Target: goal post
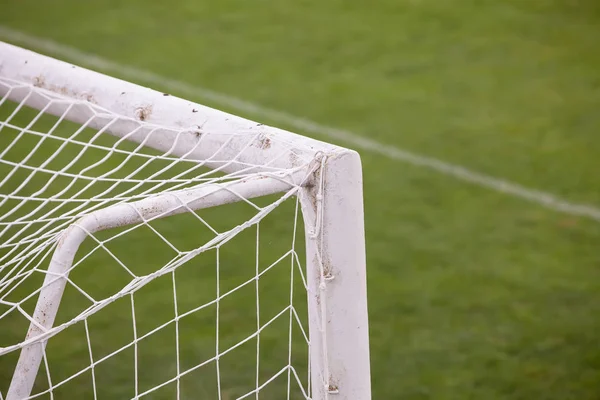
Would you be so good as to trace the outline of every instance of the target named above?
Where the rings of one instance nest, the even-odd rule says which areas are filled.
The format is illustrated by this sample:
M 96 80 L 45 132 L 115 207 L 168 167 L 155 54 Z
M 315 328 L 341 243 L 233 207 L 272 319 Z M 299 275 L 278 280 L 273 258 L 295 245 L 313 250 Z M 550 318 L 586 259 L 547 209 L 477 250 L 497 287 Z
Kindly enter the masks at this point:
M 361 162 L 356 152 L 268 126 L 0 42 L 0 332 L 7 332 L 18 317 L 28 322 L 20 337 L 0 334 L 0 373 L 13 369 L 10 382 L 0 381 L 0 396 L 10 400 L 56 395 L 60 388 L 89 374 L 89 392 L 96 398 L 101 385 L 111 385 L 94 371 L 109 360 L 133 352 L 133 376 L 119 379 L 134 390 L 129 397 L 140 398 L 172 385 L 175 398 L 184 397 L 181 382 L 185 376 L 214 363 L 216 369 L 214 398 L 270 398 L 269 385 L 284 375 L 288 383 L 281 386 L 289 398 L 362 400 L 371 398 L 366 281 L 366 271 Z M 304 227 L 305 260 L 302 264 L 294 244 L 299 240 L 294 233 L 291 248 L 267 267 L 261 266 L 262 238 L 277 240 L 277 232 L 269 234 L 266 220 L 290 198 L 299 201 L 291 225 Z M 127 297 L 131 299 L 132 339 L 103 358 L 95 358 L 96 345 L 90 331 L 91 320 Z M 200 300 L 185 314 L 178 309 L 180 303 L 194 303 L 194 295 L 177 294 L 176 275 L 210 251 L 216 253 L 216 293 L 208 300 Z M 185 364 L 181 321 L 197 311 L 215 308 L 215 354 L 194 360 L 188 369 Z M 171 300 L 174 304 L 174 316 L 147 334 L 139 332 L 146 316 L 136 312 L 135 302 L 143 287 L 172 277 Z M 223 303 L 254 286 L 256 327 L 225 350 L 223 346 Z M 64 333 L 80 327 L 89 358 L 62 381 L 56 383 L 54 361 L 46 349 Z M 154 380 L 145 387 L 146 365 L 139 360 L 144 342 L 174 327 L 173 372 L 152 372 Z M 112 250 L 113 243 L 125 240 L 119 251 L 131 250 L 139 239 L 132 232 L 145 230 L 176 255 L 153 269 L 138 273 L 136 264 L 152 264 L 151 256 L 126 262 Z M 250 388 L 228 388 L 222 359 L 234 354 L 251 341 L 256 342 L 255 381 Z M 274 317 L 264 322 L 261 311 L 273 301 L 263 293 L 261 282 L 284 259 L 291 263 L 288 301 Z M 95 278 L 89 290 L 78 281 L 87 262 L 102 253 L 105 260 L 91 268 L 110 262 L 129 275 L 123 284 L 99 297 L 92 292 L 105 281 Z M 268 343 L 260 339 L 285 315 L 289 315 L 289 330 L 285 332 L 287 364 L 265 377 L 263 372 Z M 223 255 L 226 249 L 252 268 L 251 279 L 238 282 L 232 290 L 222 293 Z M 200 210 L 224 210 L 231 204 L 247 205 L 250 212 L 227 229 L 217 229 Z M 304 336 L 308 357 L 307 383 L 295 365 L 296 339 Z M 193 231 L 178 232 L 180 217 L 198 222 L 207 239 L 196 239 Z M 256 230 L 255 243 L 236 242 L 256 249 L 245 256 L 233 243 L 250 229 Z M 89 302 L 65 311 L 66 289 L 79 294 Z M 294 280 L 297 273 L 303 283 L 306 305 L 298 304 Z M 300 310 L 306 307 L 308 328 L 304 330 Z M 180 249 L 180 240 L 195 241 L 189 249 Z M 219 214 L 222 219 L 238 218 L 232 214 Z M 298 385 L 297 398 L 290 388 Z M 239 266 L 240 275 L 249 272 Z

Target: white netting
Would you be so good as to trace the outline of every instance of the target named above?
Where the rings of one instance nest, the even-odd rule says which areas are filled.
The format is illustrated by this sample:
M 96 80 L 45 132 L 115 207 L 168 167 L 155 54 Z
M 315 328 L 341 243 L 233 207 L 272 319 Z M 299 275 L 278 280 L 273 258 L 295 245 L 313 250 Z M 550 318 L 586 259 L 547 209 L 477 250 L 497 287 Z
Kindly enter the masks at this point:
M 240 165 L 234 173 L 221 173 L 251 146 L 264 146 L 276 138 L 266 138 L 259 128 L 229 134 L 222 148 L 206 160 L 190 160 L 167 151 L 161 153 L 127 139 L 142 133 L 148 137 L 156 134 L 195 135 L 199 147 L 213 135 L 200 126 L 177 130 L 115 115 L 87 101 L 70 98 L 68 93 L 56 93 L 0 77 L 0 86 L 6 95 L 0 100 L 0 399 L 6 397 L 21 351 L 39 351 L 41 360 L 30 398 L 186 398 L 229 399 L 240 398 L 297 399 L 310 397 L 306 303 L 306 282 L 303 272 L 304 231 L 295 195 L 306 177 L 316 168 L 310 159 L 303 160 L 294 171 L 271 167 L 269 161 L 261 165 Z M 83 234 L 84 239 L 65 275 L 51 271 L 50 264 L 68 234 Z M 34 316 L 34 311 L 43 288 L 62 284 L 66 285 L 54 324 L 46 313 L 53 307 L 49 299 Z M 120 139 L 109 134 L 112 125 L 130 123 L 131 131 Z M 243 143 L 232 158 L 228 139 Z M 275 157 L 299 157 L 290 146 Z M 89 218 L 102 210 L 111 223 Z M 7 98 L 18 90 L 23 101 L 16 103 Z M 63 109 L 60 116 L 49 115 L 49 109 Z M 38 110 L 24 106 L 35 99 Z M 16 375 L 31 373 L 29 365 Z M 71 123 L 85 115 L 85 123 Z M 54 265 L 60 271 L 62 258 Z

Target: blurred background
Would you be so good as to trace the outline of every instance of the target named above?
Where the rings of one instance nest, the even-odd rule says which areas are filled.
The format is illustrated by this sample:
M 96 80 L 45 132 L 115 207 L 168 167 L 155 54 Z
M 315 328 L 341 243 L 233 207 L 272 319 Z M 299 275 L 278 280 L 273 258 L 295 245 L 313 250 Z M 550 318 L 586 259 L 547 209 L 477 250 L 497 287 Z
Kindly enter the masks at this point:
M 597 249 L 600 238 L 600 3 L 593 0 L 404 0 L 244 0 L 114 1 L 88 2 L 57 0 L 50 2 L 1 0 L 0 5 L 0 40 L 249 118 L 360 151 L 363 160 L 365 192 L 373 399 L 509 399 L 600 399 L 600 254 Z M 562 211 L 551 209 L 546 193 L 562 200 Z

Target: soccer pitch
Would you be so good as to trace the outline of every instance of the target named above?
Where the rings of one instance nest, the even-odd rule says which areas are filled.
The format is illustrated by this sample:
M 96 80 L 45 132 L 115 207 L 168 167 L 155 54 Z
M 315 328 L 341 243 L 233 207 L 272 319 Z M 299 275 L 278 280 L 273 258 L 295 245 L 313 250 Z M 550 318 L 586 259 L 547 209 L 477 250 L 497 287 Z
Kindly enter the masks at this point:
M 599 220 L 575 215 L 571 206 L 560 212 L 547 208 L 540 193 L 526 200 L 524 189 L 543 190 L 571 203 L 600 207 L 600 190 L 597 185 L 600 117 L 600 8 L 594 1 L 478 2 L 378 1 L 183 1 L 175 3 L 140 1 L 95 3 L 60 0 L 50 5 L 37 1 L 2 4 L 0 13 L 0 39 L 249 118 L 359 150 L 364 161 L 372 383 L 374 399 L 596 399 L 600 394 L 600 348 L 598 344 L 600 292 Z M 449 169 L 433 169 L 392 156 L 394 148 L 424 155 L 524 187 L 506 194 L 479 182 L 456 179 Z M 229 360 L 231 399 L 255 378 L 254 350 L 251 346 Z M 117 360 L 100 373 L 119 383 L 104 389 L 103 398 L 132 398 L 131 365 Z M 252 326 L 255 316 L 252 291 L 240 295 L 225 312 L 233 342 L 238 326 Z M 211 315 L 200 316 L 181 334 L 190 339 L 189 355 L 202 354 L 213 344 Z M 273 214 L 265 257 L 273 259 L 290 242 L 290 222 Z M 213 372 L 187 382 L 184 398 L 216 398 Z M 161 336 L 144 354 L 143 362 L 162 373 L 174 351 L 160 346 Z M 181 291 L 193 295 L 214 290 L 214 275 L 183 278 Z M 335 137 L 301 118 L 356 133 L 382 146 L 365 148 L 342 132 Z M 58 44 L 151 74 L 133 76 L 132 71 L 48 46 L 34 38 Z M 96 321 L 109 348 L 121 339 L 123 327 L 113 321 Z M 128 256 L 148 268 L 162 254 L 150 244 L 145 251 Z M 274 296 L 288 297 L 290 287 L 278 285 L 285 275 L 272 275 L 264 287 Z M 146 315 L 171 315 L 173 304 L 151 303 L 151 293 Z M 244 211 L 215 211 L 214 220 L 234 223 Z M 85 350 L 85 343 L 69 342 L 61 356 L 67 364 L 71 353 Z M 267 336 L 261 346 L 274 352 L 288 339 Z M 196 228 L 179 220 L 162 228 L 191 234 Z M 0 392 L 4 393 L 12 371 L 0 361 Z M 233 254 L 231 279 L 238 280 L 245 261 Z M 250 231 L 231 244 L 250 249 L 256 242 Z M 254 108 L 208 94 L 195 86 L 244 100 Z M 89 397 L 89 381 L 82 379 L 80 390 L 56 395 Z M 115 283 L 107 273 L 89 280 L 97 288 Z M 206 336 L 207 347 L 191 341 L 199 332 Z M 172 399 L 171 388 L 155 396 Z M 123 305 L 123 324 L 131 309 Z M 293 214 L 293 203 L 280 211 Z M 190 85 L 185 92 L 175 81 Z M 283 117 L 263 109 L 285 112 Z M 260 398 L 278 398 L 265 392 Z M 0 337 L 15 334 L 1 330 Z M 157 285 L 157 294 L 168 289 Z

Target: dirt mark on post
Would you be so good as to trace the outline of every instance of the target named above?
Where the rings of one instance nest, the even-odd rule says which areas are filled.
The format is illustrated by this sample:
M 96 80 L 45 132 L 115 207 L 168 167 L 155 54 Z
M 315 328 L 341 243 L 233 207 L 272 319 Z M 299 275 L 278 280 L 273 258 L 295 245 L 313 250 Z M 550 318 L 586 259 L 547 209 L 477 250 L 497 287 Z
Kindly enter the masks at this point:
M 152 112 L 152 105 L 148 105 L 146 106 L 137 108 L 136 111 L 136 118 L 140 120 L 141 121 L 145 121 L 151 116 Z

